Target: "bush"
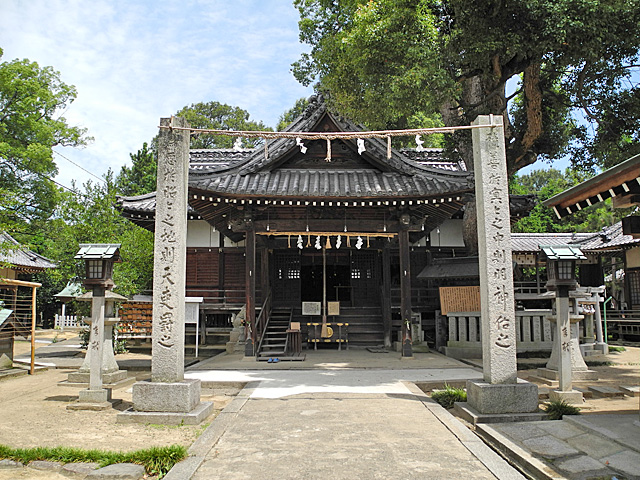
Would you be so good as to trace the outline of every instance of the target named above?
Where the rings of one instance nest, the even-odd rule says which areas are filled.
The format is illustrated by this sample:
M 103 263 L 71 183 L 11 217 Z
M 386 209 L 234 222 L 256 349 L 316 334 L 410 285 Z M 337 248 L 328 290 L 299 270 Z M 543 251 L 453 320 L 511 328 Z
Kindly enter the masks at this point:
M 609 352 L 622 352 L 626 351 L 625 347 L 621 346 L 617 346 L 609 345 L 608 348 Z
M 564 415 L 580 415 L 580 408 L 575 406 L 568 403 L 565 400 L 561 399 L 559 400 L 554 400 L 549 402 L 544 409 L 548 416 L 552 420 L 561 420 Z
M 465 390 L 461 388 L 455 388 L 445 383 L 445 387 L 444 390 L 434 390 L 431 395 L 431 398 L 445 408 L 449 409 L 453 407 L 455 402 L 466 402 L 467 398 L 467 394 Z

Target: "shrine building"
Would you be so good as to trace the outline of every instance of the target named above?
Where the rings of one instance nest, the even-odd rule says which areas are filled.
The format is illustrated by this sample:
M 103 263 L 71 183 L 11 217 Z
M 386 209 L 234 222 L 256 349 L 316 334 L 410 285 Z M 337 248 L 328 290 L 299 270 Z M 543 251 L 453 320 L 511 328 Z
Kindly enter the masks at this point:
M 461 163 L 443 160 L 440 149 L 394 149 L 382 138 L 316 140 L 273 137 L 254 149 L 191 150 L 189 172 L 186 295 L 205 298 L 199 309 L 205 332 L 230 327 L 229 317 L 246 304 L 246 319 L 257 355 L 268 346 L 268 336 L 278 320 L 301 323 L 304 340 L 311 337 L 306 323 L 320 322 L 323 314 L 338 336 L 338 324 L 348 324 L 349 345 L 387 346 L 411 336 L 410 323 L 419 325 L 418 335 L 430 337 L 439 300 L 437 288 L 450 280 L 419 280 L 418 273 L 435 259 L 466 255 L 462 235 L 462 210 L 473 189 L 473 176 Z M 359 132 L 361 128 L 328 110 L 321 98 L 313 96 L 308 107 L 285 131 L 290 132 Z M 133 197 L 120 197 L 118 206 L 124 216 L 144 228 L 154 231 L 155 193 Z

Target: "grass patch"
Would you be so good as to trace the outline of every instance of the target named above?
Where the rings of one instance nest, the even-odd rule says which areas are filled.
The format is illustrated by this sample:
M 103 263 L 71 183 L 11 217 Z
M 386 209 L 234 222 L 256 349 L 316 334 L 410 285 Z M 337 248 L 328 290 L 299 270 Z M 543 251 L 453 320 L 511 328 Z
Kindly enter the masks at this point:
M 626 351 L 625 347 L 621 346 L 617 346 L 609 345 L 608 349 L 610 353 L 611 352 L 622 352 Z
M 467 394 L 465 390 L 461 388 L 456 388 L 446 384 L 444 390 L 434 390 L 431 394 L 431 398 L 445 408 L 449 409 L 453 407 L 455 402 L 467 402 Z
M 102 467 L 117 463 L 134 463 L 144 466 L 147 473 L 153 475 L 163 476 L 177 463 L 187 457 L 187 450 L 185 446 L 175 445 L 164 447 L 156 447 L 130 452 L 114 452 L 94 449 L 89 450 L 67 447 L 38 447 L 26 449 L 9 447 L 4 445 L 0 445 L 0 458 L 14 460 L 27 464 L 32 461 L 39 460 L 55 461 L 63 463 L 90 462 L 98 463 Z
M 554 400 L 549 402 L 544 408 L 544 410 L 547 414 L 551 420 L 561 420 L 564 415 L 580 415 L 580 408 L 570 404 L 565 401 L 566 400 L 560 399 L 562 400 Z

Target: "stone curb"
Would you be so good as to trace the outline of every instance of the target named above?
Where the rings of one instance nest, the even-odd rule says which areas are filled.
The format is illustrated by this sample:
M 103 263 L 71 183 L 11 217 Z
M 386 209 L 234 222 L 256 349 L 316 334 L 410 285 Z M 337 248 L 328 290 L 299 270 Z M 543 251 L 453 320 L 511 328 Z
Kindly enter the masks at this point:
M 493 450 L 480 438 L 476 435 L 446 409 L 430 398 L 414 384 L 410 382 L 403 382 L 412 393 L 419 397 L 425 407 L 458 439 L 470 453 L 480 461 L 491 473 L 501 480 L 525 480 L 526 477 L 521 474 L 515 467 L 511 465 L 501 456 Z
M 186 480 L 192 478 L 196 471 L 204 461 L 208 453 L 214 447 L 248 400 L 260 382 L 248 382 L 246 385 L 238 394 L 218 415 L 202 434 L 191 446 L 188 450 L 189 457 L 173 466 L 171 470 L 164 476 L 164 480 Z
M 542 461 L 536 458 L 493 428 L 488 424 L 477 424 L 475 433 L 502 456 L 521 468 L 532 478 L 550 480 L 562 480 L 567 477 L 559 473 Z

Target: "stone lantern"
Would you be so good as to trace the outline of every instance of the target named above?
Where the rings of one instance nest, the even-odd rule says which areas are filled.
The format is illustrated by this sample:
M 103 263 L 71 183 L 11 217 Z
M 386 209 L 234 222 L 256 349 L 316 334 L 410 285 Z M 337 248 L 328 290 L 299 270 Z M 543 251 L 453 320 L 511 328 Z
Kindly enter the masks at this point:
M 112 276 L 113 272 L 113 264 L 121 261 L 119 252 L 120 244 L 81 244 L 80 249 L 74 258 L 85 260 L 86 278 L 83 283 L 90 292 L 86 293 L 87 299 L 91 297 L 92 305 L 90 337 L 87 352 L 86 362 L 89 368 L 89 389 L 79 391 L 79 404 L 72 405 L 70 409 L 82 409 L 84 405 L 89 405 L 85 408 L 96 409 L 96 404 L 106 408 L 110 408 L 111 390 L 103 388 L 103 369 L 105 344 L 105 319 L 107 319 L 111 330 L 117 321 L 114 315 L 114 304 L 118 296 L 109 291 L 114 287 Z M 110 382 L 121 380 L 123 376 L 126 377 L 126 371 L 111 377 Z
M 584 318 L 578 314 L 578 306 L 576 292 L 578 285 L 575 275 L 577 261 L 587 259 L 578 247 L 564 245 L 540 246 L 547 263 L 548 280 L 546 286 L 547 290 L 555 293 L 555 315 L 549 316 L 549 320 L 556 323 L 556 332 L 550 359 L 545 369 L 539 369 L 539 373 L 546 378 L 558 379 L 559 388 L 550 393 L 550 400 L 563 399 L 570 403 L 583 403 L 582 393 L 572 388 L 572 376 L 582 379 L 587 379 L 594 373 L 589 371 L 582 356 L 579 346 L 579 339 L 578 322 Z M 569 305 L 573 300 L 573 307 L 572 312 Z

